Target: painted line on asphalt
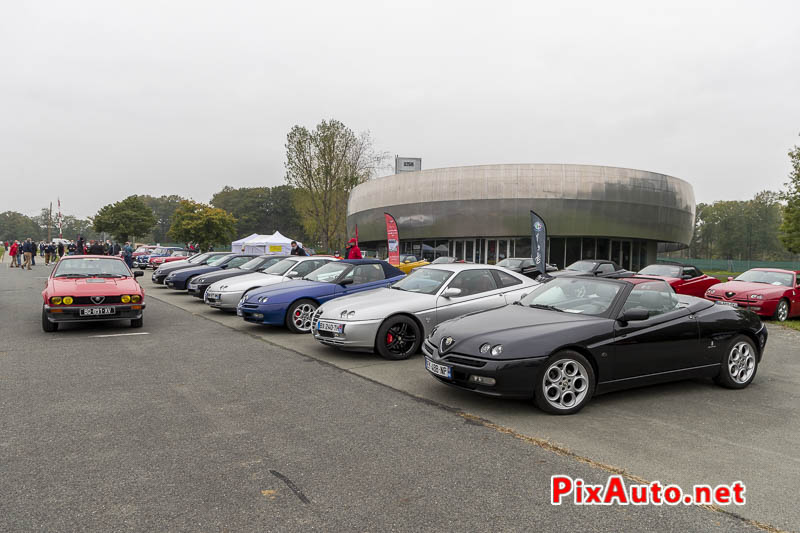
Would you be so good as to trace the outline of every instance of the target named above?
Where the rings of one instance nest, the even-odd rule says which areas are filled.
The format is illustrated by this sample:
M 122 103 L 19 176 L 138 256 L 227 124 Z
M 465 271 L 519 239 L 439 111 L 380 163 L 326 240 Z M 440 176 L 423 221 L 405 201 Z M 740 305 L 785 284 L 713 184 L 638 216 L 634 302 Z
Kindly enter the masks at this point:
M 138 332 L 136 333 L 125 333 L 113 334 L 95 335 L 91 335 L 87 337 L 89 338 L 104 338 L 111 337 L 126 336 L 147 335 L 151 333 L 147 332 Z

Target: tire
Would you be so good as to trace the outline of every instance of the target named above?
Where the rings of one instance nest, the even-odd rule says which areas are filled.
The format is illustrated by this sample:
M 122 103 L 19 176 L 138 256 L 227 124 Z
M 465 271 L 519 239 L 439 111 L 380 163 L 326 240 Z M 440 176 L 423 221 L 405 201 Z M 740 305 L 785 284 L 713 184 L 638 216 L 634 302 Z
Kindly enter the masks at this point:
M 758 355 L 754 343 L 749 337 L 742 335 L 737 335 L 730 342 L 724 353 L 719 374 L 714 379 L 715 383 L 723 387 L 731 389 L 741 389 L 746 387 L 754 380 L 758 366 Z
M 287 312 L 285 322 L 287 327 L 292 333 L 303 334 L 311 332 L 313 325 L 313 316 L 316 311 L 318 304 L 312 300 L 308 299 L 301 299 L 291 304 Z
M 48 321 L 47 315 L 44 309 L 42 311 L 42 328 L 44 332 L 54 332 L 58 330 L 59 324 Z
M 381 324 L 376 337 L 375 348 L 379 355 L 388 360 L 402 360 L 407 359 L 418 352 L 422 342 L 422 333 L 416 322 L 409 317 L 400 315 L 388 318 Z
M 788 299 L 782 298 L 779 302 L 773 315 L 771 319 L 780 322 L 785 322 L 789 315 L 789 304 Z
M 143 325 L 143 317 L 141 317 L 137 319 L 131 319 L 130 324 L 131 328 L 141 328 Z
M 537 406 L 545 412 L 558 415 L 569 415 L 578 412 L 590 401 L 595 389 L 596 379 L 592 365 L 584 356 L 577 352 L 569 350 L 565 350 L 555 354 L 548 359 L 537 379 L 534 390 L 534 399 Z

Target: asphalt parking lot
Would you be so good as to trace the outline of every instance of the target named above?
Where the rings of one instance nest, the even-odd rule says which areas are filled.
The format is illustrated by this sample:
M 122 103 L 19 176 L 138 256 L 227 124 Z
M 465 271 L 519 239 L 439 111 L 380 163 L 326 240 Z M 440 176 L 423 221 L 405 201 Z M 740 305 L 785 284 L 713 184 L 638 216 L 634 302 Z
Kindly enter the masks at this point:
M 793 483 L 800 478 L 799 426 L 800 333 L 771 326 L 768 351 L 751 388 L 731 392 L 704 381 L 691 381 L 598 397 L 576 416 L 556 417 L 543 414 L 527 403 L 487 399 L 442 386 L 427 375 L 420 357 L 392 363 L 370 354 L 349 354 L 318 345 L 312 338 L 249 324 L 208 307 L 195 298 L 141 281 L 148 294 L 144 328 L 135 331 L 116 323 L 69 326 L 52 335 L 40 331 L 40 292 L 47 270 L 40 267 L 29 273 L 0 268 L 3 346 L 0 361 L 0 531 L 281 530 L 433 530 L 562 531 L 570 527 L 588 531 L 759 531 L 769 527 L 797 531 L 800 520 Z M 617 468 L 636 478 L 689 485 L 745 482 L 748 504 L 730 510 L 760 525 L 699 507 L 601 507 L 551 506 L 548 502 L 550 475 L 566 474 L 599 483 Z

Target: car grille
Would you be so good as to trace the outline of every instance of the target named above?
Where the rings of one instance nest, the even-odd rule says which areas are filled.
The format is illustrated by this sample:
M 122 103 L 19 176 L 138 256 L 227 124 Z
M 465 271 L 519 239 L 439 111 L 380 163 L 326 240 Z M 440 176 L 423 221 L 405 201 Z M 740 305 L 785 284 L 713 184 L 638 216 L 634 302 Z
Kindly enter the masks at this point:
M 258 308 L 258 304 L 247 303 L 243 303 L 241 306 L 242 308 L 247 309 L 256 309 Z
M 97 305 L 116 304 L 121 303 L 121 296 L 106 296 L 101 303 L 96 303 L 91 300 L 91 297 L 74 297 L 74 304 L 79 305 Z
M 443 358 L 443 361 L 472 367 L 476 368 L 480 368 L 488 364 L 484 361 L 477 360 L 465 358 L 460 356 L 448 355 Z
M 335 336 L 334 332 L 328 331 L 323 331 L 325 330 L 319 331 L 318 329 L 317 333 L 318 335 L 323 337 L 332 338 Z

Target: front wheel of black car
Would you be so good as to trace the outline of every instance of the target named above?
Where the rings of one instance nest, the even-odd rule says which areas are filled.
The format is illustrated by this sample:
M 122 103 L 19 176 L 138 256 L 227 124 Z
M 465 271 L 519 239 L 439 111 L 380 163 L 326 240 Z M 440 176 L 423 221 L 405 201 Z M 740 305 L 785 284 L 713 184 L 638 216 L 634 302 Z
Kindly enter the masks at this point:
M 418 351 L 422 342 L 422 335 L 419 327 L 414 320 L 406 316 L 396 316 L 388 319 L 382 324 L 378 331 L 376 341 L 376 348 L 379 354 L 384 358 L 390 360 L 403 360 L 408 358 Z
M 286 324 L 288 329 L 294 333 L 308 333 L 312 331 L 313 316 L 318 306 L 314 301 L 307 299 L 301 299 L 291 305 L 288 310 L 286 318 Z
M 42 327 L 43 331 L 48 332 L 54 332 L 58 330 L 59 324 L 49 321 L 45 310 L 43 308 L 42 313 Z
M 536 405 L 544 411 L 552 414 L 565 415 L 576 413 L 586 405 L 593 395 L 595 387 L 595 378 L 593 368 L 589 362 L 584 356 L 577 352 L 566 350 L 557 353 L 550 357 L 544 366 L 544 370 L 539 376 L 534 392 Z
M 743 335 L 739 335 L 733 338 L 724 354 L 719 375 L 714 379 L 717 384 L 726 388 L 735 389 L 741 389 L 747 387 L 755 377 L 758 365 L 758 358 L 754 343 L 750 338 Z

